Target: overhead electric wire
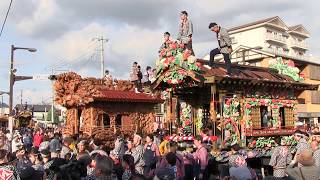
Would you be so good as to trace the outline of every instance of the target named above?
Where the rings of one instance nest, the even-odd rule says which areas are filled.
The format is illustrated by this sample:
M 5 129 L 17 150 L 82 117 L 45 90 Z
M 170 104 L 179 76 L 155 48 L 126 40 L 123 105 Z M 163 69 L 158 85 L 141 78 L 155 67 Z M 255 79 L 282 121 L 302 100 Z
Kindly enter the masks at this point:
M 5 18 L 2 25 L 0 33 L 0 37 L 1 37 L 4 29 L 4 27 L 6 23 L 8 17 L 9 11 L 10 11 L 13 0 L 11 0 L 7 11 L 6 14 Z
M 44 70 L 45 71 L 46 71 L 53 68 L 60 68 L 62 66 L 70 66 L 71 63 L 71 67 L 72 66 L 77 63 L 83 60 L 83 56 L 84 57 L 90 54 L 91 55 L 93 49 L 91 48 L 95 45 L 97 45 L 96 42 L 92 41 L 87 47 L 87 49 L 83 53 L 76 57 L 68 60 L 69 59 L 58 58 L 60 59 L 59 61 L 55 63 L 50 66 L 45 67 Z

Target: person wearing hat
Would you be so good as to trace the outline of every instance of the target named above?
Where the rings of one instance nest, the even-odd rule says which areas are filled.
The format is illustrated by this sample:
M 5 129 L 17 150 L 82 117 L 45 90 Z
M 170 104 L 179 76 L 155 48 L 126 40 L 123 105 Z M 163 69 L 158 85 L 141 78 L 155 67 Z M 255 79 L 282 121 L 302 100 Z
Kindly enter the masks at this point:
M 292 155 L 289 151 L 285 141 L 279 137 L 275 139 L 275 140 L 278 146 L 275 147 L 271 156 L 271 159 L 269 163 L 273 168 L 273 176 L 276 177 L 282 178 L 286 176 L 285 171 L 285 170 L 287 166 L 291 161 L 292 159 Z
M 286 170 L 286 174 L 290 177 L 296 180 L 319 180 L 320 174 L 320 168 L 315 166 L 315 162 L 312 156 L 312 151 L 306 149 L 301 151 L 300 152 L 294 161 L 288 166 Z M 296 163 L 299 163 L 303 166 L 301 167 L 293 167 Z
M 294 159 L 298 158 L 297 157 L 297 155 L 299 155 L 302 151 L 307 150 L 311 150 L 310 146 L 306 139 L 307 138 L 306 133 L 303 132 L 299 130 L 296 130 L 293 136 L 294 140 L 295 140 L 299 143 L 296 146 L 296 153 Z M 302 166 L 299 162 L 298 166 L 300 167 Z
M 214 49 L 210 51 L 210 59 L 209 66 L 207 65 L 204 66 L 210 70 L 213 65 L 215 55 L 221 54 L 223 55 L 228 75 L 228 77 L 231 73 L 231 66 L 230 55 L 232 51 L 231 40 L 231 39 L 229 36 L 227 29 L 221 27 L 216 23 L 211 23 L 209 24 L 209 28 L 212 32 L 216 33 L 216 35 L 218 42 L 219 47 Z
M 133 147 L 132 154 L 130 154 L 134 157 L 134 161 L 136 170 L 139 174 L 143 174 L 144 170 L 145 163 L 143 158 L 143 154 L 144 148 L 142 144 L 142 136 L 140 134 L 136 133 L 134 136 L 133 141 L 134 149 Z
M 193 27 L 192 21 L 188 18 L 188 14 L 187 11 L 181 11 L 180 14 L 180 22 L 179 27 L 177 40 L 180 41 L 181 44 L 184 44 L 184 48 L 190 50 L 192 55 L 194 55 L 194 52 L 192 47 L 192 43 Z

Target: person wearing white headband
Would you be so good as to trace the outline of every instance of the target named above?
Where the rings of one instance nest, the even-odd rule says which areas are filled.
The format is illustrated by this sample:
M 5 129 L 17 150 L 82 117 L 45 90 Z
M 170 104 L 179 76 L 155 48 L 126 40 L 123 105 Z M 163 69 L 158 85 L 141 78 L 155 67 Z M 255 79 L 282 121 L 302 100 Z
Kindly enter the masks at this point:
M 298 143 L 296 147 L 296 153 L 294 159 L 292 163 L 295 163 L 296 161 L 297 156 L 303 151 L 306 150 L 311 150 L 311 148 L 306 139 L 307 135 L 306 137 L 305 133 L 299 130 L 296 130 L 293 136 L 294 138 Z M 302 167 L 302 164 L 299 163 L 298 166 L 301 167 Z
M 135 134 L 133 139 L 133 143 L 134 147 L 132 151 L 132 155 L 134 158 L 134 162 L 136 171 L 140 174 L 143 174 L 145 163 L 143 159 L 143 150 L 144 148 L 142 144 L 141 143 L 142 136 L 139 134 Z

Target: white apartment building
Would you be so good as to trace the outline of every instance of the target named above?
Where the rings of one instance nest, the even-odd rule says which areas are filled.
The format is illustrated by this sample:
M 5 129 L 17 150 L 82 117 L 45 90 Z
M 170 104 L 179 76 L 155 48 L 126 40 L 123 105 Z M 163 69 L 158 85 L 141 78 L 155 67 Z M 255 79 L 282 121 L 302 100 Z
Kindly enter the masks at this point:
M 282 56 L 288 58 L 299 60 L 308 60 L 309 58 L 306 53 L 308 51 L 308 47 L 306 41 L 310 36 L 309 32 L 301 25 L 297 25 L 289 27 L 277 16 L 265 19 L 235 27 L 228 30 L 233 43 L 233 48 L 236 48 L 240 46 L 244 46 L 252 48 L 256 48 L 259 47 L 259 49 L 266 52 L 271 53 L 277 56 Z

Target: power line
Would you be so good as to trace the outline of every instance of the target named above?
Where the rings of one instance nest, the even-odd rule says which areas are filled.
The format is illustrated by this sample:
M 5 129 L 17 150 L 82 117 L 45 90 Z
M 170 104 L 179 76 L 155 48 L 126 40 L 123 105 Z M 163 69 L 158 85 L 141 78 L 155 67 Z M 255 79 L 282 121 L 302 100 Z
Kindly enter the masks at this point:
M 13 0 L 11 0 L 7 11 L 6 14 L 4 21 L 2 25 L 1 31 L 0 34 L 0 38 L 3 32 L 4 28 L 8 15 L 11 8 L 11 7 Z
M 62 58 L 58 58 L 61 59 L 54 63 L 50 66 L 45 67 L 43 70 L 46 71 L 52 68 L 59 68 L 59 67 L 68 65 L 71 66 L 77 63 L 82 61 L 83 60 L 82 58 L 92 53 L 93 47 L 96 48 L 96 42 L 92 41 L 91 41 L 84 52 L 78 56 L 68 60 L 69 59 Z

